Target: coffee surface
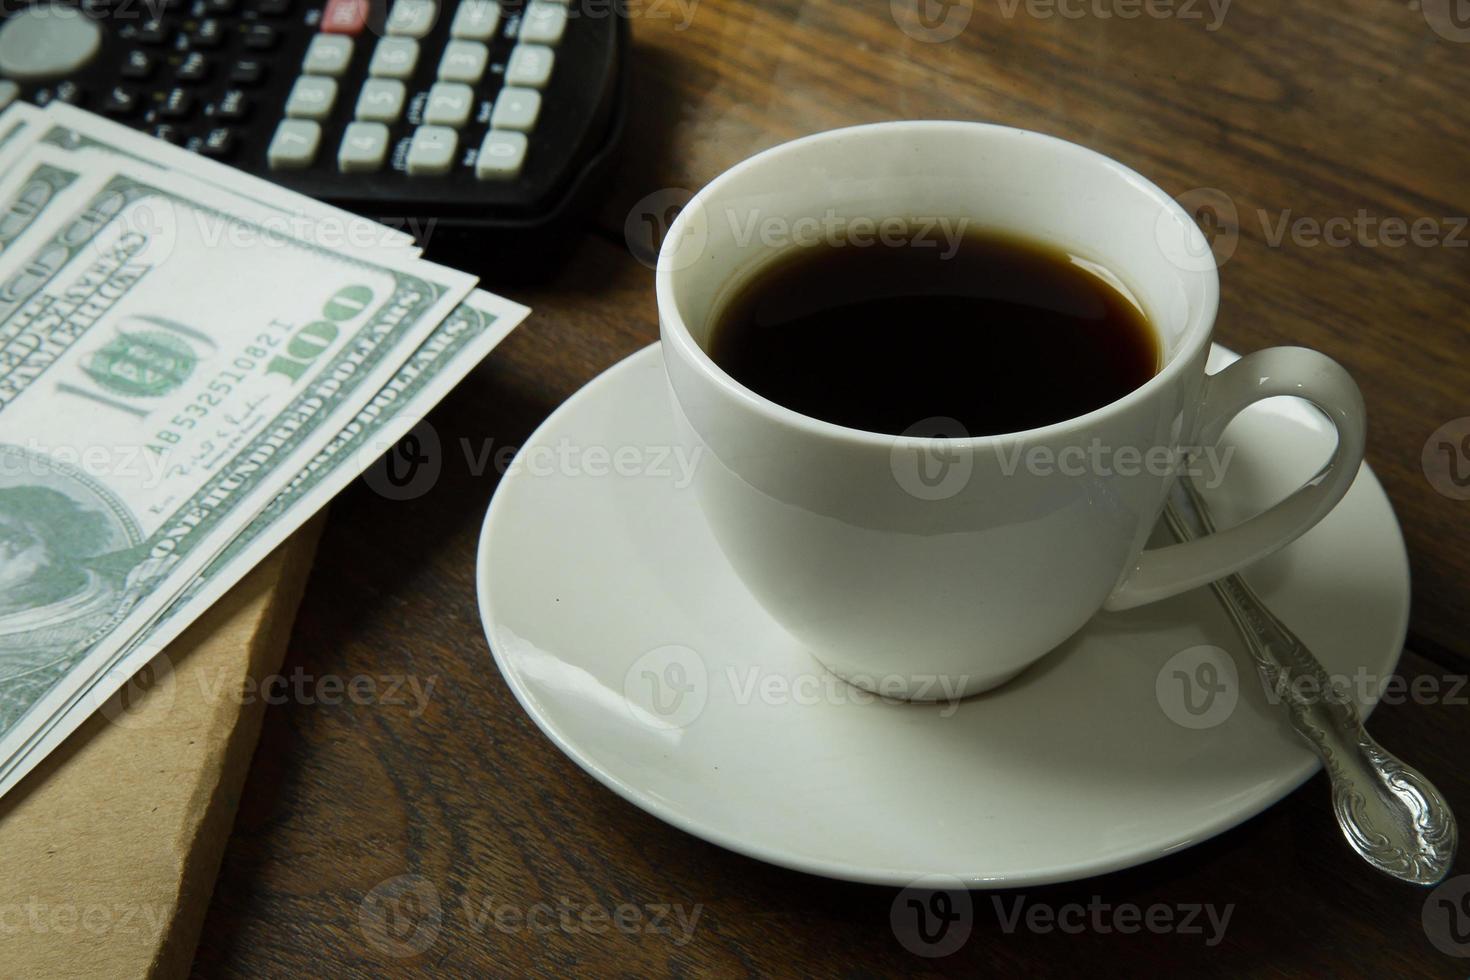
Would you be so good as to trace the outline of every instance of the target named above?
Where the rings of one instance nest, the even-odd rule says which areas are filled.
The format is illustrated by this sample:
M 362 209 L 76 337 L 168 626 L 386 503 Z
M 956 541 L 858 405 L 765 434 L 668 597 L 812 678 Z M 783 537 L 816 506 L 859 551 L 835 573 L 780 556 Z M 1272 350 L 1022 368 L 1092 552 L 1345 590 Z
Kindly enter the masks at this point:
M 708 349 L 715 363 L 761 396 L 805 415 L 852 428 L 888 434 L 949 435 L 988 435 L 1032 428 L 1078 416 L 1124 396 L 1156 374 L 1161 356 L 1156 332 L 1130 298 L 1062 250 L 1026 239 L 969 231 L 955 242 L 919 239 L 917 244 L 819 245 L 795 248 L 757 272 L 719 309 Z

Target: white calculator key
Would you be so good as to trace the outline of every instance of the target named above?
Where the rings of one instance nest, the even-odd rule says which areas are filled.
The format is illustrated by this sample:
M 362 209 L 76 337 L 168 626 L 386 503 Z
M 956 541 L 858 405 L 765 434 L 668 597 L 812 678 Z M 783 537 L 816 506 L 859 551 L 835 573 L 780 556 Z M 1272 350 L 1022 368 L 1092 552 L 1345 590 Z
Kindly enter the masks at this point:
M 393 79 L 372 78 L 364 82 L 355 107 L 355 116 L 358 120 L 390 123 L 397 120 L 402 110 L 406 96 L 406 90 L 403 82 Z
M 422 38 L 432 29 L 437 16 L 437 6 L 434 0 L 395 0 L 385 24 L 387 35 Z
M 485 70 L 488 60 L 488 48 L 479 42 L 452 40 L 446 46 L 438 70 L 439 80 L 474 84 L 479 81 Z
M 389 131 L 385 124 L 374 122 L 353 122 L 347 126 L 338 153 L 338 169 L 344 173 L 375 172 L 381 168 L 386 157 L 389 143 Z
M 460 83 L 438 82 L 431 87 L 424 111 L 424 123 L 447 126 L 457 128 L 463 126 L 467 121 L 474 105 L 474 92 L 468 85 Z
M 457 39 L 485 41 L 491 38 L 499 24 L 500 13 L 498 4 L 492 0 L 461 0 L 451 25 L 451 36 Z
M 409 175 L 440 175 L 448 172 L 453 162 L 457 148 L 457 133 L 452 129 L 439 126 L 425 125 L 417 128 L 410 144 L 406 164 Z
M 369 67 L 369 74 L 378 77 L 403 79 L 411 76 L 418 61 L 419 47 L 417 41 L 403 37 L 386 37 L 379 40 L 375 48 Z
M 491 125 L 493 129 L 509 130 L 528 132 L 533 128 L 538 117 L 541 104 L 541 96 L 538 90 L 508 86 L 502 89 L 496 100 L 491 117 Z
M 285 109 L 286 115 L 291 118 L 319 120 L 325 119 L 330 113 L 337 95 L 337 82 L 332 78 L 304 75 L 297 79 L 288 97 Z
M 513 49 L 507 62 L 506 73 L 506 84 L 511 85 L 538 88 L 544 87 L 549 79 L 554 64 L 555 54 L 551 48 L 540 44 L 519 44 Z
M 19 87 L 15 82 L 7 80 L 0 80 L 0 109 L 4 109 L 19 96 Z
M 492 130 L 486 134 L 476 158 L 476 177 L 483 180 L 515 178 L 521 171 L 527 151 L 527 136 L 522 132 Z
M 546 0 L 533 0 L 526 7 L 522 19 L 519 37 L 522 42 L 549 44 L 557 44 L 564 35 L 568 19 L 568 11 L 564 5 Z
M 312 120 L 285 119 L 279 123 L 268 148 L 268 162 L 271 169 L 276 170 L 305 168 L 314 160 L 321 138 L 321 126 Z
M 313 37 L 302 64 L 302 73 L 307 74 L 325 76 L 340 76 L 345 72 L 350 62 L 353 50 L 353 41 L 347 35 L 320 33 Z

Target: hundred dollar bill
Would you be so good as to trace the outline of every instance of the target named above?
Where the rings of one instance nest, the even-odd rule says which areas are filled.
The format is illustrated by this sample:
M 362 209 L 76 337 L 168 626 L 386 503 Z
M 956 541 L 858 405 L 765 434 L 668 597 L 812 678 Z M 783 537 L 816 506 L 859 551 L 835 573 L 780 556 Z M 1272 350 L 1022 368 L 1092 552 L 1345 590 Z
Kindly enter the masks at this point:
M 226 246 L 266 245 L 277 249 L 304 233 L 316 247 L 336 250 L 345 239 L 370 242 L 376 233 L 353 230 L 352 223 L 366 220 L 337 211 L 284 223 L 281 210 L 200 181 L 111 157 L 101 166 L 95 156 L 63 150 L 44 143 L 34 143 L 12 161 L 10 174 L 0 178 L 0 255 L 14 248 L 25 249 L 25 240 L 55 234 L 54 223 L 67 220 L 80 201 L 96 194 L 97 189 L 121 171 L 173 188 L 192 188 L 195 194 L 213 194 L 212 208 L 185 212 L 174 206 L 173 199 L 151 198 L 130 209 L 125 217 L 128 231 L 153 239 L 175 240 L 180 221 L 193 224 L 185 240 L 219 255 Z M 0 377 L 9 372 L 17 332 L 25 330 L 28 320 L 16 319 L 0 327 Z M 395 242 L 391 247 L 410 260 L 418 253 Z M 384 248 L 366 250 L 376 258 L 385 254 Z M 1 307 L 13 297 L 0 297 Z
M 0 795 L 4 794 L 179 635 L 191 623 L 386 450 L 397 443 L 529 313 L 526 307 L 477 290 L 443 322 L 377 394 L 206 569 L 186 586 L 185 591 L 95 673 L 73 696 L 12 758 L 0 762 Z
M 391 253 L 380 261 L 272 234 L 223 210 L 230 196 L 202 182 L 123 166 L 56 224 L 54 235 L 0 258 L 0 416 L 0 759 L 7 759 L 145 624 L 151 622 L 360 410 L 472 288 L 473 278 Z M 223 223 L 233 233 L 211 241 L 204 232 Z

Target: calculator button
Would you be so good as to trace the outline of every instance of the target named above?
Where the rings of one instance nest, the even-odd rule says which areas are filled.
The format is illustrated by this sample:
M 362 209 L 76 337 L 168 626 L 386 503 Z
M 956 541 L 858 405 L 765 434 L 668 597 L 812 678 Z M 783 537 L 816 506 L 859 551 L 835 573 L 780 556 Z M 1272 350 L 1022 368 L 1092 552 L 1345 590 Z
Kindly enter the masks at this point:
M 57 84 L 53 90 L 42 89 L 36 93 L 32 100 L 36 106 L 43 108 L 53 102 L 78 105 L 84 100 L 79 86 L 72 82 L 64 81 Z
M 385 124 L 374 122 L 353 122 L 347 126 L 338 152 L 338 164 L 340 172 L 347 173 L 374 172 L 380 169 L 386 157 L 389 141 L 389 131 Z
M 272 49 L 276 44 L 279 38 L 279 33 L 275 28 L 262 24 L 252 24 L 244 32 L 244 45 L 247 49 L 264 51 Z
M 302 71 L 307 74 L 327 76 L 340 76 L 345 72 L 350 62 L 353 50 L 352 38 L 341 35 L 327 34 L 318 34 L 312 38 L 303 61 Z
M 207 14 L 212 15 L 228 15 L 235 11 L 237 4 L 237 0 L 204 0 L 204 9 Z
M 159 107 L 159 112 L 162 116 L 174 119 L 180 119 L 188 117 L 192 112 L 195 104 L 194 97 L 187 89 L 176 87 L 171 89 L 165 94 Z
M 357 101 L 354 114 L 358 120 L 391 123 L 398 119 L 405 101 L 406 91 L 404 84 L 398 80 L 374 78 L 364 82 Z
M 445 127 L 426 125 L 416 129 L 409 148 L 406 164 L 409 175 L 440 175 L 448 172 L 453 161 L 457 147 L 457 135 L 454 130 Z
M 114 86 L 104 98 L 102 108 L 109 115 L 121 116 L 130 114 L 136 110 L 138 106 L 137 94 L 133 90 L 120 86 Z
M 207 19 L 200 22 L 192 35 L 188 39 L 189 47 L 196 49 L 212 49 L 218 47 L 224 39 L 223 29 L 219 21 L 214 19 Z
M 226 157 L 231 153 L 234 147 L 234 138 L 232 132 L 226 127 L 216 127 L 207 133 L 200 144 L 199 152 L 206 156 L 218 159 Z
M 362 32 L 366 24 L 368 13 L 368 0 L 329 0 L 323 13 L 320 25 L 321 32 L 355 36 Z
M 263 16 L 283 16 L 289 12 L 291 5 L 291 0 L 258 0 L 254 5 L 254 9 Z
M 0 73 L 20 82 L 65 76 L 82 67 L 96 55 L 101 43 L 101 30 L 97 24 L 74 9 L 43 3 L 17 10 L 0 27 Z
M 286 115 L 291 118 L 322 120 L 330 114 L 337 95 L 337 82 L 332 78 L 313 76 L 301 76 L 296 81 L 287 99 L 285 110 Z
M 63 97 L 66 91 L 59 84 L 55 91 L 48 89 L 43 89 L 35 93 L 32 100 L 36 106 L 43 108 L 50 104 L 52 101 L 63 102 L 69 101 Z
M 182 143 L 183 139 L 183 133 L 177 126 L 170 124 L 160 124 L 152 128 L 150 132 L 153 137 L 175 145 Z
M 209 63 L 201 53 L 192 52 L 185 55 L 176 72 L 176 78 L 180 81 L 192 83 L 202 82 L 207 79 L 209 72 Z
M 424 122 L 435 125 L 441 125 L 456 128 L 463 126 L 467 122 L 474 103 L 474 92 L 467 84 L 439 82 L 434 84 L 430 90 L 424 112 Z
M 155 63 L 153 57 L 144 52 L 134 49 L 127 54 L 120 68 L 120 73 L 124 78 L 135 79 L 147 79 L 153 72 Z
M 160 44 L 168 39 L 170 32 L 162 20 L 152 19 L 143 23 L 135 32 L 134 39 L 145 44 Z
M 506 72 L 506 85 L 540 88 L 546 85 L 551 74 L 555 55 L 551 48 L 535 44 L 518 44 L 512 51 L 507 63 Z
M 268 162 L 271 169 L 275 170 L 304 168 L 310 165 L 314 159 L 321 139 L 321 126 L 314 121 L 291 119 L 285 119 L 279 123 L 267 151 Z
M 369 74 L 376 77 L 397 78 L 407 78 L 411 76 L 417 63 L 419 50 L 417 41 L 410 38 L 394 37 L 386 37 L 379 40 L 375 48 L 369 67 Z
M 522 18 L 519 37 L 522 42 L 546 44 L 556 44 L 562 39 L 567 25 L 568 11 L 566 5 L 546 0 L 533 0 L 526 7 Z
M 533 128 L 538 117 L 541 104 L 541 96 L 538 90 L 508 86 L 502 89 L 496 100 L 491 118 L 491 128 L 527 132 Z
M 439 80 L 473 84 L 479 81 L 485 70 L 488 59 L 488 48 L 479 42 L 452 40 L 446 46 L 438 70 Z
M 432 0 L 395 0 L 384 26 L 388 35 L 422 38 L 431 30 L 437 17 L 437 4 Z
M 229 78 L 232 83 L 246 85 L 258 84 L 265 75 L 265 62 L 259 58 L 252 57 L 240 59 L 231 67 Z
M 527 149 L 527 138 L 523 132 L 492 130 L 485 135 L 476 159 L 476 177 L 482 180 L 511 179 L 518 175 L 522 168 Z
M 480 41 L 486 41 L 493 35 L 498 25 L 500 13 L 498 4 L 490 0 L 462 0 L 451 23 L 451 37 L 458 39 Z
M 242 120 L 248 113 L 250 104 L 243 91 L 236 89 L 230 89 L 223 93 L 215 105 L 213 115 L 217 118 L 232 121 Z

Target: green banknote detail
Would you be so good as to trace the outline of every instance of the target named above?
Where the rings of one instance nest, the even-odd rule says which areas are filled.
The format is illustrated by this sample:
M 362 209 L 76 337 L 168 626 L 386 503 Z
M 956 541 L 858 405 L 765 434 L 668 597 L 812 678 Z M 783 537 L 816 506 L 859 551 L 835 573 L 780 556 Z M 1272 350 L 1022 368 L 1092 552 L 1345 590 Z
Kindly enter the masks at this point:
M 143 537 L 131 512 L 102 482 L 76 468 L 20 447 L 0 445 L 0 475 L 10 485 L 0 486 L 0 650 L 0 732 L 8 728 L 67 671 L 78 655 L 117 620 L 121 598 L 127 590 L 127 560 Z
M 62 191 L 78 180 L 78 174 L 45 163 L 36 168 L 10 198 L 4 202 L 0 211 L 0 251 L 4 250 L 34 224 L 36 220 Z
M 172 331 L 144 329 L 120 333 L 91 355 L 83 369 L 100 387 L 116 394 L 134 398 L 163 396 L 180 389 L 192 374 L 199 361 L 198 351 L 185 340 L 183 331 L 176 326 Z
M 49 285 L 77 254 L 89 247 L 96 236 L 133 199 L 144 195 L 108 187 L 102 190 L 34 252 L 27 263 L 16 265 L 8 278 L 0 286 L 0 342 L 9 341 L 0 351 L 0 373 L 7 372 L 24 360 L 28 348 L 17 344 L 20 333 L 31 321 L 15 318 L 29 301 Z
M 28 126 L 28 120 L 25 115 L 15 111 L 13 103 L 11 111 L 13 116 L 0 134 L 0 153 L 4 152 Z
M 405 340 L 448 290 L 444 285 L 294 239 L 294 246 L 315 252 L 338 264 L 392 275 L 392 287 L 375 307 L 372 289 L 350 285 L 334 294 L 323 311 L 324 323 L 335 314 L 345 320 L 366 312 L 347 343 L 305 367 L 285 349 L 283 373 L 296 385 L 291 401 L 191 495 L 177 504 L 153 534 L 139 541 L 134 522 L 109 523 L 106 515 L 127 509 L 101 488 L 85 493 L 66 472 L 31 458 L 24 469 L 0 476 L 0 555 L 15 557 L 0 572 L 0 735 L 4 734 L 80 660 L 164 580 L 169 571 L 277 472 L 343 403 L 356 398 L 365 379 L 401 352 Z M 26 312 L 26 302 L 42 290 L 132 202 L 149 195 L 225 222 L 239 219 L 119 174 L 97 191 L 50 240 L 39 247 L 19 282 L 12 276 L 9 292 L 0 293 L 0 337 L 10 319 Z M 195 355 L 185 334 L 156 322 L 100 346 L 86 361 L 86 373 L 118 396 L 147 399 L 162 396 L 187 381 Z M 29 378 L 19 383 L 1 376 L 0 412 L 44 378 L 44 366 L 24 373 L 14 369 L 25 363 L 25 353 L 4 366 Z M 57 335 L 68 345 L 86 336 L 92 321 Z M 0 460 L 21 458 L 25 451 L 2 446 Z M 55 364 L 56 344 L 45 355 Z M 68 517 L 67 500 L 79 512 Z
M 377 453 L 376 436 L 406 412 L 424 411 L 443 391 L 431 391 L 440 382 L 459 379 L 487 350 L 485 343 L 503 318 L 477 307 L 473 296 L 442 322 L 364 408 L 297 475 L 229 546 L 212 560 L 187 588 L 98 670 L 99 676 L 130 660 L 145 645 L 154 650 L 177 634 L 173 620 L 185 623 L 197 613 L 197 596 L 214 586 L 216 595 L 233 586 L 260 556 L 260 546 L 253 555 L 245 553 L 259 542 L 274 542 L 297 529 L 328 495 L 340 489 L 343 476 L 355 476 L 368 453 Z M 328 479 L 327 493 L 317 493 Z M 79 710 L 73 706 L 62 714 Z
M 26 179 L 11 198 L 3 203 L 4 211 L 0 215 L 0 253 L 6 252 L 45 212 L 55 202 L 59 195 L 78 180 L 79 174 L 47 164 L 40 164 Z M 16 336 L 23 328 L 24 324 L 0 321 L 0 375 L 4 374 L 17 356 L 11 348 Z M 9 281 L 0 286 L 0 297 L 6 297 L 11 288 L 25 288 L 29 280 L 30 270 L 23 270 L 11 276 Z M 48 251 L 43 255 L 43 259 L 54 254 Z
M 229 512 L 229 504 L 258 487 L 292 451 L 317 431 L 316 423 L 358 392 L 362 379 L 383 363 L 444 294 L 444 286 L 393 269 L 394 285 L 389 296 L 374 308 L 355 331 L 353 342 L 343 345 L 331 358 L 303 369 L 301 359 L 291 359 L 289 346 L 277 372 L 306 382 L 265 431 L 254 438 L 228 465 L 173 512 L 189 522 L 185 530 L 170 520 L 145 545 L 151 547 L 168 541 L 171 556 L 181 557 Z M 126 349 L 108 345 L 91 355 L 87 373 L 108 376 L 110 385 L 137 395 L 157 395 L 182 382 L 194 356 L 176 332 L 166 345 L 157 340 L 162 331 L 144 331 L 126 334 Z M 60 230 L 38 254 L 49 254 L 53 248 L 70 258 L 87 247 L 130 202 L 146 196 L 161 196 L 179 208 L 204 211 L 219 221 L 239 220 L 120 175 L 102 187 L 71 224 Z M 373 295 L 362 286 L 347 286 L 327 303 L 322 324 L 355 314 Z M 301 242 L 300 247 L 367 270 L 384 271 L 363 259 Z M 25 388 L 0 393 L 0 419 L 6 403 L 24 394 Z M 31 297 L 66 265 L 64 261 L 53 270 L 48 263 L 48 278 L 26 294 Z M 7 304 L 0 297 L 0 316 L 15 316 L 17 299 Z M 78 329 L 71 342 L 87 333 Z
M 199 577 L 189 591 L 190 596 L 247 548 L 257 537 L 266 532 L 303 497 L 312 491 L 325 477 L 368 444 L 382 423 L 396 414 L 396 405 L 411 402 L 421 389 L 435 380 L 438 365 L 452 362 L 457 353 L 494 324 L 497 318 L 461 303 L 456 309 L 414 353 L 408 362 L 373 399 L 292 481 Z

